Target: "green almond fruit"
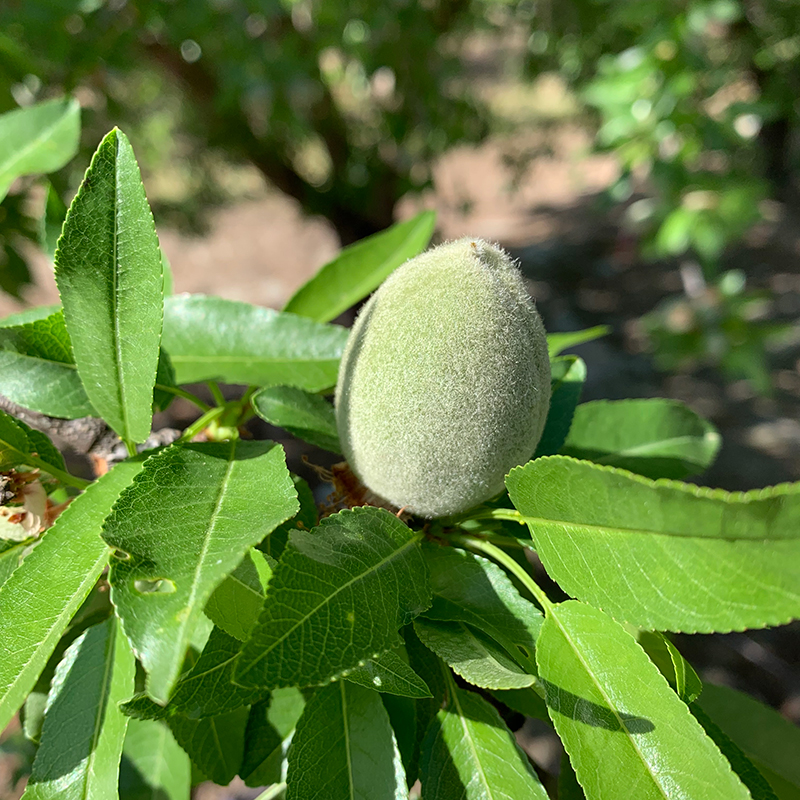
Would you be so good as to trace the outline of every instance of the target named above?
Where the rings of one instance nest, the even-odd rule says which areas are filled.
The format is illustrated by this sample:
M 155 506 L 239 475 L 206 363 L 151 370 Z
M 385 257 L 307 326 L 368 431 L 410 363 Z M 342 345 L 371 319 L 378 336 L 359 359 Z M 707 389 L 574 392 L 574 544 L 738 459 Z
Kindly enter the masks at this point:
M 505 251 L 480 239 L 465 238 L 434 248 L 405 263 L 388 278 L 363 308 L 353 327 L 343 355 L 336 392 L 336 417 L 341 446 L 352 470 L 366 487 L 395 506 L 430 519 L 465 511 L 503 491 L 506 472 L 531 458 L 541 435 L 550 406 L 550 370 L 544 326 L 518 271 Z

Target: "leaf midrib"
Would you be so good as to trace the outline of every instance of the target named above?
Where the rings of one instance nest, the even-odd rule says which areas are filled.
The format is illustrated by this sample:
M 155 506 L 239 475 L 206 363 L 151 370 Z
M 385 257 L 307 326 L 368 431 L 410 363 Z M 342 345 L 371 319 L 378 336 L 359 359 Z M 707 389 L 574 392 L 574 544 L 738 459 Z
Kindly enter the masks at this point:
M 471 734 L 471 730 L 467 724 L 465 719 L 465 715 L 458 697 L 458 690 L 452 682 L 451 687 L 453 701 L 457 710 L 458 718 L 471 751 L 482 782 L 486 790 L 488 798 L 493 798 L 494 794 L 487 778 L 481 761 Z

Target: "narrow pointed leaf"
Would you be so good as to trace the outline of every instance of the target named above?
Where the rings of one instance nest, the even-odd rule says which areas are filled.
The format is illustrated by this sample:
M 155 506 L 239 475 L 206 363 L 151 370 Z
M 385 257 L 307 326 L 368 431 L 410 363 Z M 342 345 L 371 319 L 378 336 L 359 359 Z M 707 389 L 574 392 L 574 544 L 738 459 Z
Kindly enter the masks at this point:
M 220 298 L 186 294 L 166 297 L 163 345 L 170 354 L 179 384 L 210 380 L 267 386 L 282 385 L 297 387 L 313 393 L 335 386 L 339 362 L 348 334 L 346 329 L 333 325 L 326 325 L 266 308 Z
M 130 719 L 124 745 L 120 773 L 120 795 L 125 800 L 189 800 L 191 787 L 191 767 L 189 758 L 177 743 L 165 722 Z
M 0 620 L 16 620 L 14 625 L 0 625 L 0 650 L 4 655 L 0 662 L 0 728 L 4 728 L 32 688 L 72 617 L 88 594 L 108 561 L 109 550 L 100 537 L 102 523 L 122 490 L 130 483 L 141 468 L 141 461 L 126 461 L 117 465 L 74 500 L 42 538 L 40 542 L 0 588 Z
M 8 112 L 0 116 L 0 201 L 6 195 L 9 188 L 16 178 L 31 174 L 43 174 L 56 171 L 66 164 L 77 153 L 80 131 L 80 106 L 75 99 L 67 98 L 48 101 Z
M 100 415 L 124 439 L 142 443 L 151 431 L 153 389 L 159 354 L 163 312 L 163 280 L 159 244 L 132 147 L 123 133 L 115 128 L 101 142 L 68 213 L 55 257 L 56 277 L 77 367 L 89 400 Z
M 414 698 L 430 698 L 432 695 L 427 685 L 395 651 L 390 650 L 385 653 L 367 661 L 363 666 L 356 667 L 345 674 L 346 680 L 374 690 L 379 692 Z
M 387 713 L 382 704 L 378 693 L 346 681 L 342 681 L 318 690 L 307 704 L 298 725 L 289 751 L 286 800 L 316 800 L 323 797 L 327 800 L 403 800 L 408 797 L 404 772 Z
M 615 800 L 624 795 L 641 800 L 690 797 L 708 800 L 749 800 L 749 793 L 713 743 L 631 635 L 602 612 L 573 600 L 553 607 L 547 615 L 537 643 L 537 660 L 550 714 L 584 791 L 591 800 Z
M 281 778 L 282 765 L 290 739 L 301 716 L 306 703 L 301 691 L 293 687 L 275 690 L 269 699 L 253 705 L 248 718 L 245 739 L 245 754 L 239 774 L 248 786 L 259 786 L 279 782 Z
M 746 755 L 767 778 L 781 800 L 794 800 L 800 796 L 800 729 L 775 711 L 747 695 L 727 687 L 705 684 L 703 691 L 695 704 L 701 708 Z
M 31 777 L 23 797 L 27 800 L 111 800 L 118 796 L 119 765 L 128 721 L 117 705 L 133 691 L 135 666 L 133 656 L 116 620 L 112 617 L 104 623 L 88 629 L 68 649 L 57 669 L 46 707 L 40 745 L 33 765 Z
M 459 689 L 451 681 L 447 704 L 431 723 L 423 744 L 420 768 L 423 800 L 547 800 L 547 794 L 524 754 L 494 708 L 476 694 Z
M 512 660 L 505 650 L 485 634 L 461 622 L 447 622 L 418 619 L 413 626 L 421 641 L 450 666 L 454 671 L 468 682 L 478 687 L 500 690 L 530 687 L 536 679 Z
M 228 634 L 242 641 L 246 640 L 257 620 L 263 606 L 266 586 L 272 572 L 272 567 L 268 564 L 266 556 L 258 550 L 251 549 L 244 557 L 234 571 L 230 573 L 214 591 L 205 606 L 205 613 L 212 622 Z
M 301 440 L 335 453 L 341 453 L 333 405 L 322 397 L 292 387 L 280 386 L 266 388 L 257 393 L 252 399 L 253 408 L 260 417 L 271 424 L 284 429 Z
M 70 419 L 97 414 L 89 401 L 77 371 L 62 311 L 59 309 L 46 317 L 0 328 L 0 392 L 18 405 L 52 416 Z
M 245 706 L 227 714 L 193 720 L 179 715 L 173 715 L 168 718 L 168 724 L 176 740 L 200 771 L 215 783 L 225 786 L 231 781 L 241 767 L 244 750 L 244 735 L 249 710 Z
M 639 631 L 637 635 L 637 641 L 683 701 L 688 704 L 692 703 L 699 695 L 703 688 L 703 684 L 695 671 L 691 666 L 682 656 L 673 643 L 665 636 L 659 632 L 645 631 Z
M 0 469 L 20 465 L 37 465 L 44 469 L 49 466 L 59 471 L 66 471 L 63 457 L 47 436 L 46 434 L 31 428 L 23 422 L 11 416 L 0 410 Z
M 587 373 L 585 363 L 578 356 L 562 356 L 554 358 L 551 362 L 551 388 L 550 407 L 544 430 L 538 444 L 534 458 L 558 453 L 568 435 L 572 422 L 574 413 L 580 399 Z
M 647 629 L 695 632 L 726 631 L 783 624 L 800 615 L 800 484 L 790 484 L 744 493 L 729 493 L 671 481 L 652 481 L 624 471 L 559 456 L 539 459 L 512 471 L 505 480 L 513 503 L 527 520 L 537 552 L 549 574 L 569 594 L 605 610 L 615 618 Z
M 323 266 L 317 274 L 294 294 L 283 310 L 321 322 L 330 321 L 372 292 L 401 264 L 423 251 L 428 245 L 435 226 L 435 212 L 426 211 L 405 222 L 396 224 L 384 231 L 368 237 L 345 248 L 334 260 Z
M 150 457 L 136 479 L 120 497 L 105 524 L 102 537 L 116 550 L 110 571 L 111 597 L 135 651 L 148 673 L 147 691 L 157 702 L 165 705 L 177 680 L 194 626 L 215 587 L 236 567 L 247 551 L 297 510 L 295 491 L 285 465 L 284 450 L 270 441 L 175 445 Z
M 552 333 L 547 336 L 548 346 L 548 350 L 551 360 L 562 353 L 563 351 L 581 344 L 593 341 L 604 336 L 608 335 L 610 329 L 606 326 L 595 326 L 595 327 L 578 331 L 558 333 Z
M 560 450 L 561 454 L 626 469 L 651 478 L 671 478 L 680 479 L 703 472 L 714 460 L 720 445 L 720 436 L 712 425 L 679 401 L 657 398 L 614 401 L 594 401 L 577 406 L 567 440 Z
M 294 531 L 269 583 L 264 608 L 250 639 L 246 642 L 236 668 L 234 680 L 243 685 L 271 688 L 296 685 L 305 686 L 322 684 L 365 660 L 398 644 L 397 630 L 426 608 L 431 600 L 427 571 L 420 547 L 421 536 L 385 510 L 363 506 L 328 517 L 312 532 Z
M 52 262 L 54 258 L 58 240 L 61 234 L 67 211 L 67 207 L 53 184 L 48 182 L 44 212 L 39 233 L 39 242 L 42 249 Z

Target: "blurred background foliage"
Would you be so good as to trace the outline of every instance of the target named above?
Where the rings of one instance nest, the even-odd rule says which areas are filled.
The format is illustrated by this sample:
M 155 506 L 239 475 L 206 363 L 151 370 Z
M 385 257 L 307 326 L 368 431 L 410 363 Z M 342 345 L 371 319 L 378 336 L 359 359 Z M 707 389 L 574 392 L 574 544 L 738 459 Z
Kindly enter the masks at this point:
M 771 390 L 764 349 L 792 327 L 763 320 L 764 297 L 748 290 L 746 272 L 724 270 L 724 255 L 771 209 L 770 203 L 791 201 L 796 173 L 800 38 L 800 0 L 356 0 L 346 3 L 299 0 L 6 0 L 0 7 L 0 112 L 63 94 L 77 95 L 83 109 L 83 150 L 70 166 L 51 176 L 56 197 L 68 202 L 99 139 L 115 123 L 129 131 L 153 193 L 157 221 L 200 231 L 208 209 L 243 191 L 237 165 L 256 167 L 271 185 L 299 201 L 306 212 L 328 217 L 344 244 L 384 228 L 393 221 L 398 201 L 431 185 L 434 163 L 458 145 L 478 143 L 538 124 L 535 93 L 486 93 L 468 58 L 478 42 L 493 42 L 495 66 L 508 86 L 532 85 L 544 75 L 556 75 L 566 98 L 562 112 L 591 132 L 596 150 L 614 154 L 619 175 L 606 194 L 607 203 L 625 210 L 621 221 L 641 260 L 678 259 L 683 291 L 645 316 L 641 325 L 656 347 L 657 362 L 667 370 L 698 363 L 721 365 L 732 377 L 745 375 L 762 393 Z M 23 201 L 32 182 L 22 182 L 0 207 L 3 260 L 0 287 L 17 295 L 29 278 L 21 241 L 36 238 L 40 222 Z M 514 155 L 520 173 L 539 152 L 535 149 Z

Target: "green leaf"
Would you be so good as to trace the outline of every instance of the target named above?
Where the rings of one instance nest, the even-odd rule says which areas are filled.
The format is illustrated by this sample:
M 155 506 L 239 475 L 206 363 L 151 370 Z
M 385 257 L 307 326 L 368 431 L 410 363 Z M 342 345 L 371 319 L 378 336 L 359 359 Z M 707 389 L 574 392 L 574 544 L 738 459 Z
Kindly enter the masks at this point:
M 547 707 L 542 697 L 535 688 L 521 688 L 523 689 L 499 690 L 492 690 L 490 694 L 509 708 L 529 717 L 535 718 L 550 723 Z
M 163 312 L 163 280 L 158 240 L 133 149 L 123 133 L 114 128 L 99 146 L 78 192 L 69 209 L 55 257 L 56 278 L 76 364 L 88 398 L 101 417 L 124 439 L 142 443 L 151 432 L 153 390 L 158 362 Z
M 80 129 L 80 107 L 77 101 L 71 98 L 62 98 L 11 111 L 0 116 L 0 201 L 5 196 L 14 180 L 24 175 L 54 172 L 69 162 L 78 150 Z
M 279 559 L 286 545 L 290 532 L 297 529 L 310 530 L 317 526 L 319 520 L 318 512 L 314 495 L 306 481 L 296 475 L 292 474 L 292 478 L 297 492 L 300 509 L 296 515 L 279 526 L 263 541 L 259 544 L 258 549 L 268 557 L 274 560 Z
M 26 541 L 21 542 L 0 540 L 0 586 L 2 586 L 22 561 L 26 549 L 31 545 Z
M 525 756 L 495 709 L 484 700 L 473 693 L 459 689 L 451 679 L 449 683 L 447 704 L 431 723 L 423 744 L 420 768 L 423 800 L 547 800 L 547 794 Z
M 324 683 L 368 658 L 373 657 L 398 644 L 397 630 L 430 605 L 427 569 L 420 548 L 421 537 L 388 511 L 372 507 L 359 507 L 327 517 L 311 532 L 294 531 L 268 585 L 266 602 L 260 618 L 239 659 L 234 678 L 238 684 L 268 688 L 297 685 L 308 686 Z
M 244 557 L 238 566 L 215 589 L 206 604 L 205 613 L 214 624 L 230 635 L 242 641 L 246 640 L 257 620 L 263 606 L 266 587 L 272 572 L 266 556 L 258 550 L 251 549 Z
M 433 697 L 427 685 L 395 651 L 390 650 L 381 655 L 369 660 L 345 674 L 346 680 L 374 690 L 383 693 L 414 698 L 427 698 Z
M 580 399 L 587 372 L 585 363 L 577 356 L 560 356 L 551 361 L 551 390 L 550 407 L 544 429 L 533 458 L 556 454 L 561 448 L 568 435 L 576 407 Z
M 249 709 L 244 706 L 227 714 L 194 720 L 178 715 L 168 717 L 168 724 L 176 740 L 200 771 L 215 783 L 225 786 L 233 779 L 241 766 L 244 752 L 244 735 Z
M 400 800 L 408 796 L 403 768 L 388 717 L 378 693 L 342 680 L 318 690 L 307 704 L 299 722 L 289 750 L 286 800 L 357 800 L 361 798 L 372 800 Z
M 335 453 L 341 453 L 333 405 L 322 397 L 292 387 L 279 386 L 264 388 L 252 398 L 252 405 L 257 414 L 268 423 L 284 429 L 301 440 Z
M 284 311 L 310 318 L 320 322 L 330 321 L 372 292 L 401 264 L 423 251 L 428 245 L 435 226 L 436 212 L 426 211 L 405 222 L 396 224 L 382 232 L 368 237 L 347 247 L 332 261 L 322 267 L 318 273 L 295 293 L 285 306 Z
M 25 800 L 83 800 L 118 797 L 119 766 L 128 719 L 118 709 L 119 702 L 133 691 L 135 666 L 133 655 L 114 617 L 104 623 L 88 629 L 67 650 L 64 658 L 57 668 L 47 703 L 40 744 L 24 796 Z
M 39 241 L 43 250 L 50 260 L 54 260 L 58 240 L 61 234 L 67 211 L 67 208 L 53 184 L 48 182 L 45 204 L 45 211 L 41 221 Z
M 533 655 L 536 637 L 543 621 L 542 614 L 536 606 L 522 598 L 504 570 L 485 558 L 456 548 L 427 545 L 425 549 L 433 595 L 432 605 L 425 613 L 425 617 L 436 620 L 462 622 L 483 631 L 500 643 L 518 660 L 528 668 L 531 674 L 535 674 Z
M 189 800 L 191 787 L 191 773 L 190 760 L 177 743 L 165 722 L 130 719 L 124 745 L 120 773 L 120 795 L 125 800 Z
M 731 770 L 730 766 L 631 635 L 602 612 L 573 600 L 553 606 L 548 612 L 537 643 L 537 662 L 550 714 L 580 782 L 589 798 L 606 799 L 634 795 L 639 800 L 662 800 L 673 797 L 700 798 L 707 800 L 749 800 L 749 794 Z
M 462 622 L 448 622 L 418 619 L 414 623 L 415 630 L 421 641 L 448 664 L 456 673 L 473 685 L 490 689 L 516 689 L 530 686 L 537 680 L 512 660 L 505 651 L 489 637 Z
M 175 373 L 170 357 L 162 347 L 159 352 L 159 357 L 155 384 L 153 396 L 153 405 L 154 411 L 162 411 L 166 409 L 175 398 L 175 394 L 160 387 L 167 387 L 174 388 L 177 386 Z
M 88 399 L 73 359 L 71 344 L 62 313 L 59 309 L 48 316 L 14 325 L 0 327 L 0 392 L 15 403 L 51 416 L 71 419 L 97 414 Z
M 800 728 L 788 721 L 777 712 L 745 694 L 729 688 L 706 684 L 701 695 L 694 705 L 699 706 L 746 755 L 768 780 L 781 800 L 796 800 L 800 795 Z
M 49 317 L 61 310 L 60 304 L 52 304 L 27 308 L 9 315 L 0 320 L 0 328 L 21 325 Z
M 566 752 L 562 752 L 561 762 L 558 783 L 558 800 L 586 800 L 584 792 L 577 779 Z
M 0 410 L 0 468 L 11 467 L 26 464 L 30 466 L 39 466 L 45 470 L 50 467 L 58 471 L 66 471 L 63 457 L 47 436 L 43 433 L 30 427 L 20 420 L 13 417 Z
M 111 596 L 133 648 L 148 673 L 146 690 L 157 702 L 165 705 L 177 680 L 192 631 L 213 590 L 241 560 L 246 552 L 297 510 L 295 491 L 285 465 L 284 450 L 270 441 L 247 442 L 235 440 L 230 442 L 174 445 L 151 456 L 133 483 L 123 492 L 103 528 L 103 537 L 115 551 L 110 572 Z
M 182 675 L 171 698 L 166 706 L 159 705 L 142 692 L 122 705 L 124 713 L 139 719 L 162 719 L 176 713 L 191 719 L 221 715 L 263 699 L 264 692 L 234 685 L 231 681 L 233 666 L 241 648 L 241 642 L 215 627 L 212 631 L 207 643 L 199 657 L 190 670 Z
M 682 656 L 674 644 L 665 636 L 659 632 L 645 631 L 638 631 L 636 635 L 637 641 L 683 701 L 688 704 L 692 703 L 702 692 L 703 684 L 695 671 L 691 666 Z
M 338 326 L 321 324 L 307 319 L 244 303 L 199 295 L 177 295 L 166 298 L 163 345 L 170 354 L 179 384 L 215 379 L 230 383 L 291 386 L 315 392 L 331 388 L 336 382 L 339 362 L 349 331 Z
M 723 631 L 783 624 L 800 614 L 800 483 L 744 493 L 728 493 L 670 481 L 651 481 L 624 471 L 558 456 L 538 459 L 512 471 L 505 480 L 512 500 L 530 527 L 537 552 L 550 576 L 569 594 L 605 610 L 615 618 L 646 629 L 697 632 Z
M 614 401 L 592 401 L 578 406 L 567 439 L 560 451 L 564 455 L 626 469 L 651 478 L 671 478 L 680 479 L 703 472 L 715 459 L 720 443 L 720 436 L 712 425 L 679 401 L 658 398 Z
M 248 786 L 259 786 L 280 782 L 282 764 L 288 746 L 288 742 L 302 714 L 306 701 L 299 689 L 292 687 L 272 691 L 270 699 L 253 705 L 248 718 L 245 740 L 245 754 L 239 774 Z
M 547 336 L 548 346 L 548 351 L 551 361 L 565 350 L 569 349 L 578 345 L 593 341 L 609 334 L 610 330 L 607 326 L 602 325 L 578 331 L 559 333 L 552 333 Z
M 117 465 L 74 500 L 42 538 L 40 542 L 0 588 L 0 619 L 15 621 L 13 625 L 0 625 L 0 652 L 5 653 L 0 663 L 0 728 L 4 728 L 33 686 L 73 615 L 90 591 L 108 561 L 109 550 L 100 537 L 101 525 L 123 488 L 129 484 L 142 467 L 141 461 L 128 460 Z

